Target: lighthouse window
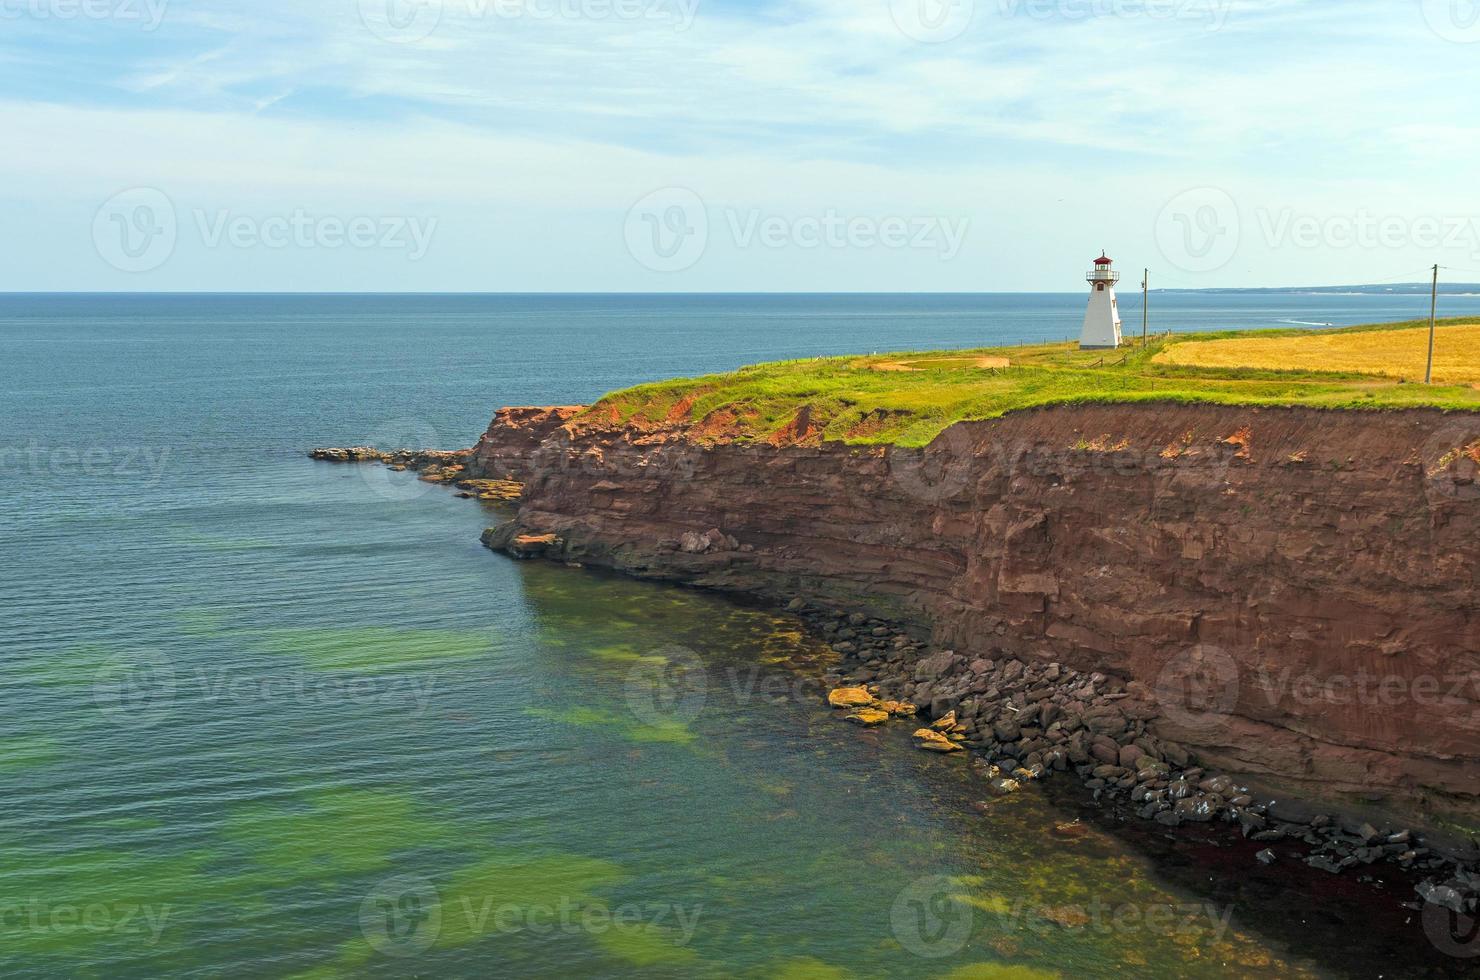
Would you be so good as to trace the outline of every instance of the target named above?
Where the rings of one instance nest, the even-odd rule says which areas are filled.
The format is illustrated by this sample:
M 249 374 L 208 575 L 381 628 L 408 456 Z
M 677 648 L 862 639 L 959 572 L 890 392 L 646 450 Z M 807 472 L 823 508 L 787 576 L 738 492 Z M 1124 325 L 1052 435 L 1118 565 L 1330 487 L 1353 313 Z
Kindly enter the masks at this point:
M 1097 291 L 1102 292 L 1105 290 L 1105 284 L 1099 283 L 1096 287 Z

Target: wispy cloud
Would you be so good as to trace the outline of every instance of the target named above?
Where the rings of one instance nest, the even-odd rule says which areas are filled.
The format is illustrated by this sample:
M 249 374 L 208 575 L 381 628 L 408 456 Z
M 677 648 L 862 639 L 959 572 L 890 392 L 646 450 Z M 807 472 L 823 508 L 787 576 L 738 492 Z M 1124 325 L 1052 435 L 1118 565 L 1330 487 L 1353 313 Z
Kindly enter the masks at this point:
M 1250 210 L 1295 206 L 1315 213 L 1343 206 L 1332 188 L 1360 175 L 1364 195 L 1405 213 L 1464 210 L 1480 128 L 1467 122 L 1480 69 L 1480 38 L 1433 21 L 1435 5 L 1290 0 L 975 0 L 969 18 L 922 41 L 907 19 L 946 0 L 735 0 L 420 0 L 175 2 L 152 31 L 128 19 L 21 19 L 0 39 L 0 124 L 22 141 L 0 164 L 10 194 L 37 202 L 25 214 L 75 214 L 123 181 L 268 205 L 273 195 L 302 204 L 354 198 L 356 207 L 415 205 L 449 215 L 479 210 L 485 235 L 523 234 L 505 281 L 460 283 L 466 288 L 519 288 L 541 258 L 527 225 L 506 215 L 549 207 L 547 228 L 591 244 L 588 267 L 537 272 L 545 288 L 654 287 L 642 269 L 597 247 L 632 202 L 657 185 L 701 186 L 705 195 L 774 210 L 834 207 L 969 211 L 976 219 L 972 243 L 949 270 L 899 268 L 891 288 L 1053 288 L 1062 254 L 1081 240 L 1152 249 L 1155 212 L 1187 186 L 1222 187 Z M 1313 281 L 1390 267 L 1394 255 L 1334 256 L 1254 248 L 1206 281 Z M 724 271 L 711 264 L 667 288 L 798 288 L 788 265 L 768 254 L 740 256 Z M 874 255 L 829 257 L 826 288 L 877 288 Z M 42 228 L 34 238 L 57 244 L 48 269 L 75 267 L 78 286 L 110 282 L 96 262 L 68 261 L 59 232 Z M 422 288 L 461 262 L 408 270 L 408 288 Z M 1005 264 L 980 239 L 984 224 L 1015 243 Z M 243 262 L 243 287 L 267 287 L 272 263 Z M 24 258 L 1 286 L 25 289 L 39 259 Z

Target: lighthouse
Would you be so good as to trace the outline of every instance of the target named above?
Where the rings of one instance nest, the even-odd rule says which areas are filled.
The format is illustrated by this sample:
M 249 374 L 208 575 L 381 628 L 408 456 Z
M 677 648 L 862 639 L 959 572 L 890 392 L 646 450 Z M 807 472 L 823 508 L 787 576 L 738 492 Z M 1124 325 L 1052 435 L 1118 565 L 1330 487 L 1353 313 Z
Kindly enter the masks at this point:
M 1121 343 L 1121 322 L 1115 289 L 1120 277 L 1113 267 L 1113 261 L 1102 252 L 1102 256 L 1094 260 L 1094 267 L 1086 277 L 1092 288 L 1083 325 L 1080 346 L 1081 350 L 1116 349 Z

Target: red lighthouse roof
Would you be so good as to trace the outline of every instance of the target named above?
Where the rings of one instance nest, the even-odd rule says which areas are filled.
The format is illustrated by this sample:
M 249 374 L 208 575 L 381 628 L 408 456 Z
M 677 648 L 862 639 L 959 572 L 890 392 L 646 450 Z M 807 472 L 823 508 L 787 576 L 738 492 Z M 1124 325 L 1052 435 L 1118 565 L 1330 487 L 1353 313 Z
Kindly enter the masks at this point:
M 1094 265 L 1099 266 L 1109 266 L 1114 262 L 1102 252 L 1102 256 L 1094 260 Z

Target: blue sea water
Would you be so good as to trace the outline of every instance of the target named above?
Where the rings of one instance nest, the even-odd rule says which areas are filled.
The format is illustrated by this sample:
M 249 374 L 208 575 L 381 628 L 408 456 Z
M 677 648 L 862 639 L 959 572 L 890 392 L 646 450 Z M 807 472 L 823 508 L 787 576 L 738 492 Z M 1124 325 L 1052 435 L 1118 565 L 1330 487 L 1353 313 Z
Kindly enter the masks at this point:
M 1360 975 L 1410 956 L 1378 927 L 1352 934 L 1370 909 L 1282 893 L 1278 878 L 1207 874 L 1172 844 L 1105 827 L 1071 841 L 1044 832 L 1081 811 L 1035 788 L 980 814 L 965 765 L 912 751 L 903 732 L 853 730 L 823 708 L 813 683 L 829 654 L 784 615 L 700 594 L 564 568 L 515 564 L 478 546 L 480 529 L 507 515 L 400 474 L 312 463 L 303 451 L 319 444 L 470 446 L 499 405 L 584 403 L 615 387 L 785 357 L 1058 340 L 1078 333 L 1080 295 L 747 296 L 0 295 L 0 914 L 0 976 L 560 976 L 947 977 Z M 1421 318 L 1426 297 L 1168 293 L 1154 296 L 1154 329 L 1195 330 Z M 685 698 L 653 700 L 653 673 L 683 679 Z M 1480 313 L 1480 298 L 1445 297 L 1447 315 Z M 1148 927 L 1147 910 L 1168 907 L 1193 914 Z M 1127 331 L 1141 320 L 1137 296 L 1124 297 Z M 1119 912 L 1087 924 L 1067 909 Z

